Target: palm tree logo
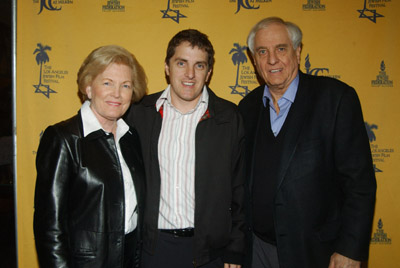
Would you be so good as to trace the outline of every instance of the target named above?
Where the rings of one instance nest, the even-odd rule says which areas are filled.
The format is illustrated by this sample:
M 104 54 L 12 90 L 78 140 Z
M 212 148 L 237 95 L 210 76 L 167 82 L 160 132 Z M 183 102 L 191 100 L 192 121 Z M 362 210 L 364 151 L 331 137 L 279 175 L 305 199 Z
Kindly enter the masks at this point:
M 234 43 L 233 46 L 234 46 L 228 54 L 232 54 L 232 61 L 234 65 L 237 65 L 237 68 L 236 81 L 234 86 L 229 86 L 232 90 L 231 94 L 238 94 L 242 96 L 242 97 L 246 96 L 249 92 L 248 87 L 246 86 L 239 85 L 239 75 L 240 65 L 248 61 L 247 56 L 245 53 L 246 49 L 247 51 L 247 46 L 242 46 L 238 43 Z M 239 91 L 236 89 L 241 88 L 245 90 L 243 91 Z
M 370 142 L 372 142 L 376 141 L 376 136 L 374 132 L 374 129 L 378 129 L 378 126 L 375 124 L 369 124 L 368 122 L 364 122 L 366 129 L 368 138 Z M 377 164 L 373 164 L 373 168 L 375 172 L 382 172 L 384 171 L 380 169 L 375 165 Z
M 50 93 L 56 93 L 56 91 L 52 90 L 49 85 L 42 84 L 42 68 L 44 63 L 49 62 L 49 57 L 47 53 L 46 52 L 47 50 L 51 50 L 51 46 L 43 46 L 40 42 L 36 45 L 38 46 L 32 54 L 36 54 L 36 61 L 39 66 L 40 64 L 40 69 L 39 82 L 37 85 L 33 85 L 35 89 L 35 93 L 40 93 L 44 94 L 48 99 L 50 95 Z M 40 89 L 44 87 L 44 90 Z
M 378 129 L 378 126 L 375 124 L 369 124 L 368 122 L 364 122 L 365 124 L 366 129 L 368 137 L 370 142 L 376 141 L 376 136 L 373 130 L 376 129 Z

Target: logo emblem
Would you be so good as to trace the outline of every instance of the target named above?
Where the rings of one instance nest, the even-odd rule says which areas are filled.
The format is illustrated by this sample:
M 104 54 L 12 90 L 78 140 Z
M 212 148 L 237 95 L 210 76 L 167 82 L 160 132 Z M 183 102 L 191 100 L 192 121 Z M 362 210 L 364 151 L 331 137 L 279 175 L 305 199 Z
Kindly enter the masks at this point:
M 229 0 L 230 3 L 237 3 L 237 9 L 235 13 L 236 15 L 241 9 L 242 8 L 251 10 L 255 10 L 260 8 L 260 3 L 268 3 L 273 1 L 271 0 Z
M 168 18 L 169 18 L 176 22 L 177 23 L 179 23 L 180 19 L 183 18 L 187 18 L 185 15 L 181 14 L 179 10 L 177 9 L 171 9 L 170 6 L 170 0 L 168 0 L 167 9 L 165 10 L 160 10 L 163 14 L 163 19 Z
M 368 122 L 364 122 L 365 124 L 366 129 L 367 133 L 370 143 L 376 141 L 376 136 L 374 132 L 374 129 L 378 129 L 378 126 L 375 124 L 369 124 Z M 376 164 L 373 164 L 374 171 L 377 173 L 378 172 L 382 172 L 382 170 L 376 167 Z M 372 145 L 371 146 L 372 148 L 376 148 L 377 150 L 377 145 L 376 147 Z M 375 156 L 379 157 L 379 154 L 376 154 Z M 373 149 L 372 149 L 370 150 L 375 150 Z M 372 155 L 374 156 L 374 154 Z
M 384 17 L 384 16 L 376 12 L 376 9 L 368 9 L 367 6 L 367 0 L 364 0 L 364 8 L 360 10 L 356 10 L 360 13 L 359 18 L 366 18 L 375 23 L 376 23 L 376 19 L 380 17 Z M 377 2 L 382 0 L 377 0 L 373 2 Z M 371 2 L 370 0 L 369 2 Z M 371 4 L 370 5 L 371 7 Z
M 376 87 L 393 87 L 393 81 L 388 79 L 390 78 L 388 76 L 386 73 L 386 67 L 384 62 L 383 59 L 380 65 L 380 71 L 378 75 L 376 76 L 376 80 L 372 80 L 371 82 L 371 86 Z
M 378 129 L 378 126 L 375 124 L 370 125 L 368 122 L 365 122 L 365 125 L 367 132 L 368 137 L 370 142 L 372 142 L 376 141 L 376 137 L 374 132 L 373 129 Z
M 242 7 L 245 9 L 259 9 L 259 5 L 255 7 L 255 6 L 249 3 L 250 2 L 249 0 L 236 0 L 237 4 L 237 9 L 235 13 L 236 15 L 239 12 Z M 254 2 L 254 0 L 250 1 L 252 2 Z M 234 1 L 229 1 L 232 2 L 236 2 Z
M 33 0 L 33 3 L 38 4 L 36 3 L 40 3 L 40 5 L 38 15 L 42 13 L 43 10 L 54 11 L 59 11 L 63 8 L 59 7 L 66 4 L 73 4 L 73 0 Z
M 337 79 L 340 79 L 340 75 L 335 75 L 329 74 L 330 72 L 329 68 L 323 68 L 319 67 L 315 68 L 311 68 L 311 65 L 310 56 L 308 53 L 305 59 L 305 70 L 307 74 L 313 75 L 315 76 L 322 75 L 330 77 Z
M 38 65 L 40 65 L 39 83 L 37 85 L 33 85 L 35 89 L 35 93 L 41 93 L 48 98 L 50 97 L 50 93 L 55 93 L 57 92 L 52 89 L 51 89 L 49 85 L 45 84 L 42 83 L 42 75 L 43 65 L 44 67 L 47 62 L 49 62 L 49 57 L 46 51 L 50 51 L 52 47 L 48 46 L 44 46 L 40 43 L 37 44 L 38 47 L 34 50 L 33 54 L 36 54 L 36 61 Z
M 394 153 L 394 148 L 386 148 L 381 146 L 380 148 L 378 144 L 377 143 L 377 137 L 375 131 L 376 130 L 378 130 L 378 125 L 372 123 L 372 124 L 365 122 L 365 125 L 368 137 L 370 142 L 371 152 L 372 155 L 374 168 L 375 172 L 383 172 L 383 170 L 382 169 L 377 167 L 377 164 L 382 164 L 386 161 L 390 159 L 391 159 L 391 154 Z
M 242 84 L 257 84 L 256 79 L 256 75 L 252 67 L 244 65 L 243 64 L 248 62 L 246 51 L 247 51 L 247 46 L 242 46 L 238 43 L 234 43 L 233 46 L 235 47 L 230 50 L 229 54 L 232 54 L 232 60 L 233 64 L 237 66 L 236 73 L 236 78 L 235 85 L 229 86 L 231 89 L 231 94 L 237 94 L 244 97 L 250 92 L 247 85 Z
M 378 222 L 378 227 L 374 233 L 372 238 L 371 239 L 371 244 L 391 244 L 392 240 L 390 237 L 388 237 L 387 233 L 384 232 L 383 226 L 383 222 L 380 218 Z
M 306 11 L 325 11 L 325 5 L 320 3 L 320 0 L 307 0 L 307 4 L 303 4 L 303 10 Z
M 61 10 L 61 7 L 58 8 L 53 6 L 52 0 L 40 0 L 40 9 L 38 14 L 39 14 L 44 10 L 42 9 L 46 9 L 50 11 L 57 11 Z
M 125 12 L 125 6 L 120 4 L 120 1 L 118 0 L 107 0 L 107 4 L 102 6 L 102 11 L 105 12 Z
M 305 59 L 305 65 L 306 73 L 308 74 L 317 76 L 320 72 L 321 74 L 325 72 L 329 73 L 329 69 L 327 68 L 315 68 L 311 69 L 311 66 L 309 54 L 308 53 Z

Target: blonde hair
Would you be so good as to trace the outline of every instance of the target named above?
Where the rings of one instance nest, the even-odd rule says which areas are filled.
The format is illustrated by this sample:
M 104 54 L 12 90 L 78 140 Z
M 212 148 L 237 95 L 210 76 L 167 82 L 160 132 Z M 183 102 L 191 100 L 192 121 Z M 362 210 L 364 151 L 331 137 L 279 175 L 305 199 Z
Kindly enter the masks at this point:
M 82 102 L 88 99 L 86 88 L 90 83 L 112 63 L 123 64 L 130 68 L 132 71 L 132 81 L 133 87 L 132 102 L 138 101 L 146 94 L 147 88 L 147 79 L 143 68 L 132 53 L 120 46 L 114 45 L 109 45 L 100 47 L 92 51 L 86 58 L 82 64 L 77 74 L 78 94 Z

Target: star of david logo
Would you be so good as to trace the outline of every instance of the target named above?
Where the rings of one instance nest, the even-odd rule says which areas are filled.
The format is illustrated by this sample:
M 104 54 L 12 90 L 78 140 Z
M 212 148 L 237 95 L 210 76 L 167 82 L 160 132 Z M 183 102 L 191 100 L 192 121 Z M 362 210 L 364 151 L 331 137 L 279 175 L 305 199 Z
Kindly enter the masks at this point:
M 374 171 L 377 173 L 382 172 L 384 172 L 382 170 L 376 167 L 376 164 L 373 164 Z
M 179 23 L 180 18 L 188 18 L 185 15 L 181 14 L 179 10 L 175 10 L 170 8 L 170 0 L 168 0 L 167 10 L 160 10 L 163 14 L 163 19 L 165 18 L 169 18 L 176 22 L 177 23 Z
M 366 18 L 375 23 L 376 23 L 376 19 L 380 17 L 384 17 L 384 16 L 376 12 L 376 10 L 368 9 L 366 6 L 366 0 L 364 0 L 364 8 L 361 10 L 357 10 L 360 14 L 359 18 Z
M 35 93 L 41 93 L 48 98 L 50 97 L 50 93 L 58 93 L 49 87 L 51 86 L 49 85 L 40 84 L 36 85 L 33 85 L 35 89 Z M 42 89 L 43 87 L 43 91 Z
M 244 97 L 250 92 L 248 88 L 248 86 L 239 85 L 235 85 L 233 86 L 228 86 L 232 89 L 231 94 L 237 94 L 243 97 Z M 243 91 L 239 91 L 236 89 L 241 88 L 245 90 Z

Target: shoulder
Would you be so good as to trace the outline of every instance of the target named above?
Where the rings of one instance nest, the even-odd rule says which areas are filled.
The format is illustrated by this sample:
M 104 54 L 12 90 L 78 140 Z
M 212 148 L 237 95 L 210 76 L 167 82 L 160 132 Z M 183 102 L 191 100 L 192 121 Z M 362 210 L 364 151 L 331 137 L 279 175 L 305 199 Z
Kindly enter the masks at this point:
M 75 148 L 75 143 L 81 136 L 81 123 L 80 114 L 73 117 L 50 126 L 46 128 L 46 129 L 41 137 L 37 153 L 37 161 L 39 162 L 44 159 L 46 162 L 48 158 L 49 159 L 56 159 L 63 156 L 65 151 L 71 151 L 71 148 Z
M 79 112 L 78 114 L 70 118 L 47 127 L 43 135 L 46 134 L 48 135 L 51 134 L 55 136 L 81 136 L 82 130 L 82 120 Z
M 242 118 L 239 112 L 237 105 L 232 102 L 217 96 L 208 88 L 209 96 L 209 110 L 211 118 L 215 119 L 208 122 L 213 122 L 217 125 L 230 128 L 229 132 L 234 135 L 242 136 L 243 125 Z
M 238 109 L 237 105 L 232 102 L 217 96 L 212 90 L 208 88 L 209 98 L 209 109 L 211 114 L 215 113 L 215 116 L 221 116 L 234 115 L 238 113 Z
M 316 76 L 305 74 L 300 72 L 300 76 L 299 87 L 309 87 L 315 90 L 320 91 L 332 91 L 337 93 L 342 92 L 350 91 L 354 91 L 354 89 L 350 86 L 342 81 L 341 81 L 337 79 L 325 76 Z
M 325 102 L 334 103 L 338 103 L 344 100 L 350 100 L 350 102 L 359 102 L 357 93 L 355 89 L 347 84 L 337 79 L 329 77 L 323 76 L 316 76 L 300 73 L 299 88 L 298 94 L 308 96 L 312 98 L 316 102 L 327 103 Z
M 257 115 L 259 110 L 262 105 L 262 101 L 265 85 L 262 85 L 256 88 L 248 94 L 240 101 L 238 106 L 239 110 L 245 121 L 245 122 L 251 120 L 251 121 L 257 117 L 254 116 L 256 113 Z
M 144 107 L 150 106 L 154 106 L 159 98 L 163 92 L 164 91 L 161 91 L 159 92 L 144 96 L 138 103 L 134 103 L 133 105 L 134 107 L 139 106 L 146 106 Z
M 218 96 L 210 89 L 208 90 L 209 94 L 209 98 L 210 106 L 212 105 L 217 108 L 221 108 L 231 110 L 236 110 L 237 108 L 236 104 L 228 100 L 222 98 Z
M 239 108 L 241 109 L 253 106 L 257 103 L 260 103 L 262 100 L 263 93 L 264 91 L 265 85 L 261 85 L 253 90 L 242 99 L 239 103 Z
M 155 106 L 158 99 L 161 95 L 163 91 L 156 93 L 144 96 L 139 102 L 133 103 L 129 109 L 124 116 L 124 120 L 131 126 L 135 126 L 138 122 L 143 122 L 143 120 L 149 120 L 148 116 L 152 117 L 153 115 L 157 114 L 156 111 Z

